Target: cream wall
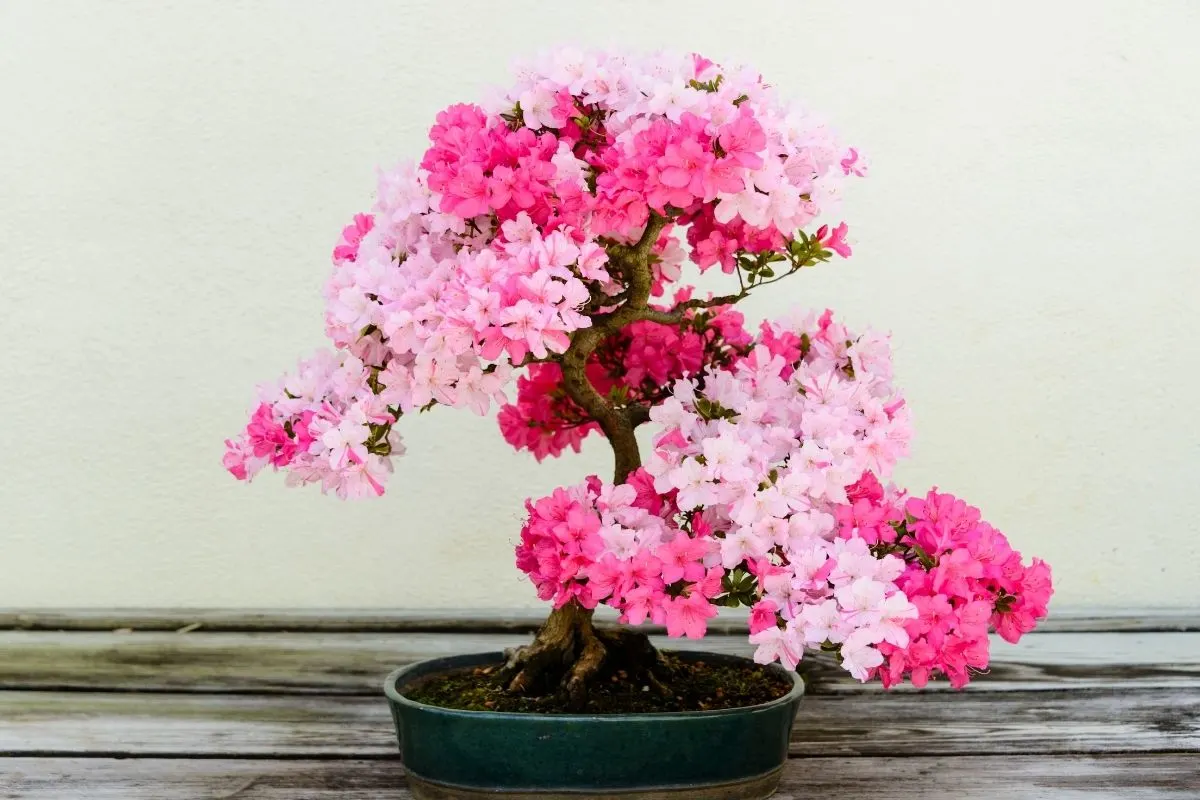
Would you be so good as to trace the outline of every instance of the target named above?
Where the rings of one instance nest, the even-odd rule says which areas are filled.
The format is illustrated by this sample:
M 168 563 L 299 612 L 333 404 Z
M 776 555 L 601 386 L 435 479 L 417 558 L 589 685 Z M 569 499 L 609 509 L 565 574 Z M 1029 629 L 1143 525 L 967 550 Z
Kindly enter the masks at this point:
M 846 211 L 859 245 L 854 260 L 808 273 L 748 307 L 752 319 L 802 303 L 834 306 L 850 320 L 894 331 L 899 373 L 916 414 L 918 443 L 900 478 L 918 488 L 934 483 L 972 499 L 1023 550 L 1055 565 L 1060 606 L 1199 605 L 1200 521 L 1193 505 L 1200 480 L 1200 265 L 1196 256 L 1200 153 L 1200 2 L 1092 0 L 793 3 L 740 0 L 736 4 L 653 0 L 589 3 L 473 0 L 469 2 L 19 2 L 5 0 L 0 12 L 0 606 L 240 606 L 479 607 L 536 603 L 511 562 L 523 498 L 609 466 L 600 447 L 543 467 L 507 450 L 491 421 L 444 411 L 404 425 L 409 449 L 384 500 L 348 505 L 267 476 L 246 488 L 220 471 L 221 440 L 240 426 L 254 386 L 322 342 L 320 291 L 330 248 L 347 217 L 368 205 L 375 165 L 419 154 L 432 115 L 451 102 L 475 99 L 516 57 L 557 42 L 684 48 L 755 64 L 775 83 L 824 112 L 874 159 L 874 176 L 856 185 Z

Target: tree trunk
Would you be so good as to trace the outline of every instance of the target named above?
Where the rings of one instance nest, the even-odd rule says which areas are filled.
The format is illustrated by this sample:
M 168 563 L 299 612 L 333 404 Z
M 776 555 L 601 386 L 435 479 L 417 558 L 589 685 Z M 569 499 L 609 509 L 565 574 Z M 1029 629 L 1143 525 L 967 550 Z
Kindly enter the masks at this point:
M 549 697 L 565 697 L 572 709 L 583 709 L 590 686 L 602 676 L 624 673 L 623 680 L 642 683 L 659 692 L 667 691 L 661 680 L 666 676 L 666 669 L 658 652 L 644 634 L 624 628 L 606 629 L 593 626 L 593 613 L 573 601 L 551 612 L 531 644 L 509 651 L 501 674 L 509 692 Z
M 667 674 L 660 655 L 645 635 L 628 629 L 598 629 L 592 623 L 593 611 L 572 602 L 552 611 L 530 645 L 510 651 L 501 672 L 510 692 L 539 695 L 565 693 L 572 708 L 582 708 L 588 687 L 603 674 L 624 674 L 623 680 L 638 681 L 658 691 L 667 691 L 659 678 Z M 645 421 L 633 408 L 616 408 L 597 390 L 585 373 L 588 359 L 603 340 L 629 324 L 648 317 L 648 303 L 651 287 L 650 254 L 666 219 L 652 215 L 640 240 L 632 246 L 614 245 L 608 251 L 612 267 L 620 272 L 628 287 L 628 301 L 618 309 L 593 321 L 593 326 L 575 331 L 561 361 L 564 391 L 599 425 L 614 451 L 614 483 L 621 484 L 642 464 L 635 432 L 638 421 Z

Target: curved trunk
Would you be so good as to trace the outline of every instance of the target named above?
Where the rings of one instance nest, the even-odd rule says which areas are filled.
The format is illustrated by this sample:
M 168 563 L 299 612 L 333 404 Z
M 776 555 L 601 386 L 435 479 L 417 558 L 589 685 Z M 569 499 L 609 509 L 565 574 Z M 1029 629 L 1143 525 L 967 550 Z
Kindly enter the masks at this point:
M 565 692 L 572 707 L 581 708 L 589 685 L 604 674 L 623 674 L 622 680 L 636 680 L 659 691 L 667 691 L 659 678 L 666 673 L 661 657 L 645 635 L 628 629 L 597 629 L 593 624 L 593 611 L 572 602 L 552 611 L 530 645 L 509 651 L 501 672 L 510 692 L 549 696 Z M 576 331 L 560 361 L 565 392 L 599 425 L 614 451 L 614 483 L 622 484 L 642 463 L 634 429 L 646 419 L 645 409 L 615 407 L 596 389 L 586 374 L 586 364 L 600 342 L 636 320 L 649 318 L 648 302 L 652 282 L 650 264 L 651 250 L 667 220 L 653 214 L 641 238 L 635 245 L 614 245 L 609 249 L 610 265 L 622 275 L 628 288 L 628 298 L 620 308 L 593 319 L 593 326 Z

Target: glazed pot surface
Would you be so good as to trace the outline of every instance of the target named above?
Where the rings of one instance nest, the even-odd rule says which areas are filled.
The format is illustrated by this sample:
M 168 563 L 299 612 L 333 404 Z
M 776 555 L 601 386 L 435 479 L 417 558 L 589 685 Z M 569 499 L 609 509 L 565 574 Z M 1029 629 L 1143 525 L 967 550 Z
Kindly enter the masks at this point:
M 446 709 L 416 702 L 402 696 L 405 687 L 429 675 L 469 667 L 501 664 L 502 653 L 485 653 L 429 660 L 395 671 L 385 685 L 411 790 L 418 800 L 465 800 L 469 798 L 507 798 L 514 800 L 597 797 L 649 800 L 676 798 L 691 800 L 758 800 L 774 793 L 786 758 L 792 725 L 805 689 L 801 678 L 777 666 L 770 667 L 793 683 L 790 692 L 774 701 L 749 707 L 711 711 L 604 715 L 487 712 Z M 677 658 L 695 661 L 753 664 L 749 660 L 727 655 L 678 652 Z

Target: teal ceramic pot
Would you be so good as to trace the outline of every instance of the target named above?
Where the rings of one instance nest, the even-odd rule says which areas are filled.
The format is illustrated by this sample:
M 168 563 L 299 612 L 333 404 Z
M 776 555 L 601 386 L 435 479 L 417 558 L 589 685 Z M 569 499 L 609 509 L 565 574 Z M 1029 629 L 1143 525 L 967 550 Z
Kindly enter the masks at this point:
M 503 657 L 499 652 L 427 660 L 398 670 L 387 678 L 385 689 L 397 730 L 410 791 L 419 800 L 503 799 L 514 800 L 576 800 L 587 797 L 654 800 L 758 800 L 774 794 L 786 760 L 791 730 L 805 687 L 798 675 L 773 666 L 793 684 L 790 693 L 772 702 L 743 708 L 713 711 L 614 715 L 561 715 L 451 710 L 418 703 L 404 697 L 405 688 L 425 676 L 454 669 L 499 664 Z M 751 662 L 732 656 L 701 653 L 677 653 L 678 657 L 710 663 Z

